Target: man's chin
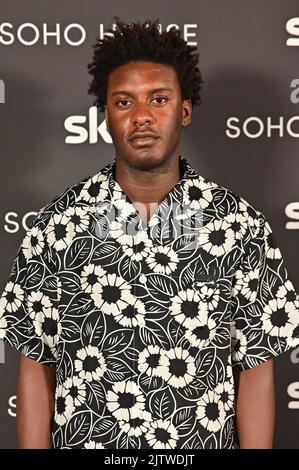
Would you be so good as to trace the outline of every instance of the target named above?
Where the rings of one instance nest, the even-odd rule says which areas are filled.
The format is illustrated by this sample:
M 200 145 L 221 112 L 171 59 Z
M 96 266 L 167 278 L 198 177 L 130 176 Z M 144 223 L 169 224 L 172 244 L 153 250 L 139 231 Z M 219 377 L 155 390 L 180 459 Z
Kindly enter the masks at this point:
M 127 158 L 128 163 L 130 167 L 140 171 L 149 172 L 149 171 L 153 171 L 160 167 L 163 163 L 165 159 L 162 157 L 154 155 L 149 153 L 143 154 L 142 153 L 138 156 L 134 156 L 134 158 Z

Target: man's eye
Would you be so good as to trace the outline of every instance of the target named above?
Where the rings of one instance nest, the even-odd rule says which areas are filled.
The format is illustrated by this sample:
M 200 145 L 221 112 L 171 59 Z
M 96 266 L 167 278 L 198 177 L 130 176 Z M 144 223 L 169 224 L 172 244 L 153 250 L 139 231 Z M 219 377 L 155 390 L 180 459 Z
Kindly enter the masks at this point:
M 129 103 L 131 102 L 125 99 L 121 99 L 123 100 L 117 101 L 119 102 L 115 103 L 121 107 L 127 107 L 128 103 Z
M 155 101 L 159 104 L 163 104 L 168 101 L 168 98 L 160 96 L 153 98 L 153 101 Z

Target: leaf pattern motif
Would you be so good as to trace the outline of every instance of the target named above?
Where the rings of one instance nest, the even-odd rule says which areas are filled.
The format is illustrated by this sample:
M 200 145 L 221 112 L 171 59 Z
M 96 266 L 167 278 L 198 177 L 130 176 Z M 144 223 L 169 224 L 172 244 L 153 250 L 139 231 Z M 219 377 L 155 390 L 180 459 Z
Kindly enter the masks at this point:
M 115 159 L 94 175 L 69 188 L 38 212 L 18 250 L 9 279 L 0 300 L 0 337 L 27 356 L 56 369 L 55 411 L 52 429 L 52 448 L 69 448 L 172 449 L 234 448 L 234 370 L 249 369 L 299 344 L 299 309 L 298 298 L 290 281 L 270 226 L 263 214 L 251 206 L 246 200 L 199 174 L 184 158 L 180 157 L 181 179 L 165 197 L 147 224 L 140 218 L 136 209 L 115 180 Z M 127 231 L 126 227 L 137 223 L 137 233 Z

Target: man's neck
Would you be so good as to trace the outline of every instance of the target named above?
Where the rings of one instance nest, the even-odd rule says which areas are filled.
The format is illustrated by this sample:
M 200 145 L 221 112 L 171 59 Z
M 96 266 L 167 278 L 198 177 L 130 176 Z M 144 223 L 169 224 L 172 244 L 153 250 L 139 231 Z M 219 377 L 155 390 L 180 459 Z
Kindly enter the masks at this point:
M 177 183 L 181 177 L 180 172 L 179 161 L 177 158 L 174 162 L 170 162 L 163 166 L 148 172 L 129 167 L 122 160 L 116 160 L 115 173 L 115 179 L 121 187 L 123 191 L 132 202 L 137 210 L 138 210 L 142 219 L 148 221 L 150 218 L 156 207 L 165 197 Z

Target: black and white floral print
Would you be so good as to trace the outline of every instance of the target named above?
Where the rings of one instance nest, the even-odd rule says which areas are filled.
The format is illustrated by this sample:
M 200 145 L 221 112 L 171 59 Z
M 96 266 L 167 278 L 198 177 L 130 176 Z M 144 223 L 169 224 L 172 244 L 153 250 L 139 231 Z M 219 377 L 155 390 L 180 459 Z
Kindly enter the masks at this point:
M 53 247 L 56 251 L 60 251 L 65 250 L 72 241 L 75 234 L 74 225 L 71 221 L 71 217 L 64 214 L 55 214 L 50 220 L 46 231 L 48 244 Z
M 73 375 L 72 379 L 70 377 L 65 381 L 63 385 L 64 389 L 66 389 L 68 393 L 72 398 L 75 406 L 80 406 L 80 404 L 84 403 L 86 398 L 86 386 L 85 381 L 77 376 Z
M 146 432 L 145 437 L 149 447 L 155 449 L 173 449 L 177 447 L 178 436 L 178 432 L 176 428 L 172 425 L 171 421 L 159 419 L 159 420 L 150 423 L 147 433 Z
M 73 225 L 73 229 L 76 233 L 80 233 L 83 232 L 88 229 L 89 225 L 89 217 L 87 213 L 82 208 L 78 207 L 69 207 L 65 212 L 66 217 L 70 218 L 70 221 Z
M 24 255 L 26 259 L 27 260 L 31 259 L 34 255 L 39 255 L 42 253 L 44 246 L 44 238 L 42 233 L 38 228 L 34 227 L 33 227 L 31 231 L 24 239 L 22 244 L 23 252 Z
M 97 347 L 90 345 L 78 350 L 76 355 L 77 359 L 75 361 L 75 369 L 79 376 L 81 378 L 88 382 L 99 380 L 104 374 L 107 369 L 107 366 L 103 355 Z
M 5 334 L 7 326 L 7 322 L 6 317 L 2 314 L 4 314 L 4 308 L 7 304 L 7 303 L 6 299 L 2 297 L 0 300 L 0 339 L 3 339 L 5 336 Z
M 64 388 L 60 385 L 56 386 L 55 399 L 55 414 L 54 418 L 57 425 L 63 425 L 70 419 L 73 414 L 75 410 L 74 401 L 72 397 L 68 392 L 68 390 Z
M 218 431 L 223 427 L 225 420 L 225 412 L 223 403 L 220 396 L 214 391 L 210 390 L 202 396 L 198 402 L 197 406 L 196 413 L 197 418 L 202 426 L 210 431 L 214 433 Z
M 5 290 L 3 293 L 3 303 L 5 303 L 5 308 L 8 312 L 12 313 L 18 311 L 20 307 L 21 308 L 24 298 L 24 291 L 18 283 L 14 283 L 10 281 L 10 282 L 7 283 Z
M 42 311 L 37 313 L 33 319 L 33 323 L 37 336 L 41 337 L 45 343 L 49 345 L 50 348 L 54 348 L 59 338 L 61 331 L 61 323 L 59 320 L 59 316 L 57 308 L 47 308 Z
M 152 242 L 148 236 L 146 231 L 142 231 L 136 235 L 132 235 L 127 238 L 125 243 L 123 244 L 122 248 L 126 257 L 138 262 L 147 257 L 150 252 L 151 254 Z
M 178 261 L 178 255 L 169 247 L 157 246 L 159 247 L 150 247 L 145 250 L 148 254 L 146 261 L 153 272 L 158 273 L 169 274 L 176 269 Z
M 206 345 L 209 344 L 216 334 L 216 322 L 212 318 L 208 318 L 206 324 L 190 329 L 187 329 L 185 336 L 188 340 L 190 344 L 201 349 Z
M 184 158 L 180 157 L 181 179 L 157 207 L 148 225 L 141 219 L 133 203 L 128 199 L 115 179 L 115 159 L 97 174 L 68 189 L 40 211 L 26 234 L 15 259 L 11 275 L 0 300 L 0 336 L 26 356 L 56 369 L 55 413 L 52 428 L 52 447 L 94 449 L 127 448 L 177 449 L 234 448 L 235 383 L 233 371 L 251 368 L 299 344 L 299 301 L 288 275 L 268 222 L 262 214 L 241 197 L 198 174 Z
M 112 414 L 118 420 L 122 420 L 126 421 L 140 417 L 145 407 L 145 397 L 140 388 L 135 382 L 131 381 L 125 382 L 119 382 L 113 385 L 112 391 L 108 391 L 106 396 L 107 402 L 107 407 Z

